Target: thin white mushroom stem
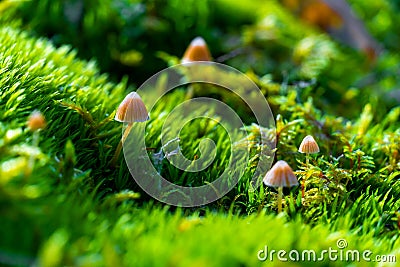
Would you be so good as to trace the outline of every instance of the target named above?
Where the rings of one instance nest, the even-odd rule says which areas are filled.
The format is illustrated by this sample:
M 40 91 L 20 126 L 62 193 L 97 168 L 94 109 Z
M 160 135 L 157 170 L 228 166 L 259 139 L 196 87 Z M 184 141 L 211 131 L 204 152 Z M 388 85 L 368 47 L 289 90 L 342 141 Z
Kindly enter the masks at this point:
M 31 153 L 29 158 L 27 167 L 25 170 L 25 177 L 26 177 L 30 176 L 33 170 L 34 165 L 35 157 L 34 153 Z M 35 148 L 37 148 L 39 144 L 39 136 L 40 138 L 39 130 L 37 130 L 33 132 L 32 142 L 32 146 Z
M 305 191 L 305 180 L 308 175 L 307 176 L 307 172 L 306 175 L 303 177 L 301 185 L 302 197 L 302 201 L 304 205 Z M 306 153 L 306 165 L 308 169 L 309 163 L 309 153 Z
M 123 146 L 123 144 L 128 136 L 132 128 L 133 124 L 134 123 L 129 123 L 125 130 L 123 135 L 117 147 L 114 155 L 110 162 L 110 166 L 115 167 Z
M 278 198 L 277 202 L 278 208 L 278 213 L 281 213 L 282 211 L 282 203 L 283 191 L 283 187 L 281 186 L 279 187 L 278 188 Z

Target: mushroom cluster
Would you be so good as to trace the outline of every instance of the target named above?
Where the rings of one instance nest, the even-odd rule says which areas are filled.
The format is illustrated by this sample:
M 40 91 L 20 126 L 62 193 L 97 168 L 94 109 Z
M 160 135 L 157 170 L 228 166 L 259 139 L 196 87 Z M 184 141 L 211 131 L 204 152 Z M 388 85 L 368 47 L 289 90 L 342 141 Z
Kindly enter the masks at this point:
M 264 178 L 263 181 L 265 185 L 271 187 L 278 188 L 278 200 L 277 198 L 278 213 L 282 212 L 282 207 L 283 187 L 291 187 L 299 185 L 298 181 L 295 174 L 287 162 L 283 160 L 278 160 L 275 164 L 267 173 Z M 315 140 L 311 135 L 307 135 L 302 141 L 299 147 L 299 153 L 306 153 L 306 164 L 308 167 L 309 161 L 309 154 L 318 153 L 320 150 L 318 145 Z M 302 192 L 302 200 L 304 200 L 305 179 L 303 179 L 301 188 Z

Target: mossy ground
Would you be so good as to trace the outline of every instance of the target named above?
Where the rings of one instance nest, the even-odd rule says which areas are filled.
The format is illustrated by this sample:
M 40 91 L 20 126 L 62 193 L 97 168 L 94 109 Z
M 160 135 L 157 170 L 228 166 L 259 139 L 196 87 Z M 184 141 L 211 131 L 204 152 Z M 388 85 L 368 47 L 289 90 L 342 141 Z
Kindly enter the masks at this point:
M 384 1 L 350 1 L 353 7 L 370 20 L 366 20 L 367 27 L 386 48 L 372 65 L 362 53 L 341 45 L 310 25 L 303 24 L 275 1 L 270 1 L 254 14 L 258 2 L 239 1 L 235 4 L 219 1 L 194 2 L 186 8 L 173 1 L 169 4 L 153 2 L 136 4 L 134 20 L 125 22 L 122 10 L 131 6 L 129 1 L 94 1 L 86 4 L 97 7 L 83 12 L 80 22 L 59 19 L 63 11 L 61 1 L 38 1 L 37 13 L 29 12 L 35 1 L 17 4 L 11 1 L 0 1 L 0 211 L 0 263 L 9 265 L 78 266 L 254 266 L 265 264 L 258 260 L 257 253 L 267 245 L 270 249 L 322 250 L 337 247 L 336 240 L 345 239 L 349 249 L 370 250 L 376 255 L 395 255 L 400 262 L 399 222 L 400 196 L 400 106 L 396 89 L 400 84 L 398 73 L 399 50 L 395 44 L 399 37 L 395 35 L 398 4 Z M 225 62 L 243 71 L 257 84 L 268 100 L 276 120 L 277 142 L 276 159 L 288 161 L 301 181 L 307 176 L 305 198 L 302 204 L 300 188 L 285 191 L 285 213 L 276 214 L 276 191 L 264 186 L 254 189 L 249 182 L 257 163 L 259 128 L 248 120 L 248 140 L 255 141 L 245 173 L 234 189 L 221 199 L 206 206 L 187 209 L 167 206 L 152 199 L 135 184 L 121 156 L 119 168 L 110 167 L 109 162 L 121 137 L 122 125 L 113 120 L 115 110 L 126 94 L 134 89 L 148 75 L 167 65 L 157 55 L 170 63 L 182 55 L 185 47 L 193 36 L 187 33 L 192 18 L 202 19 L 207 27 L 195 24 L 193 34 L 201 35 L 210 41 L 211 51 L 217 56 L 244 46 L 245 51 Z M 198 144 L 203 137 L 214 139 L 218 152 L 215 166 L 200 174 L 179 172 L 165 160 L 159 168 L 163 176 L 180 185 L 211 182 L 228 162 L 230 144 L 223 138 L 226 134 L 222 128 L 205 120 L 195 120 L 183 129 L 180 137 L 184 154 L 191 159 L 199 153 Z M 160 149 L 161 118 L 186 98 L 186 87 L 181 87 L 164 97 L 151 112 L 151 119 L 146 125 L 146 145 L 156 151 Z M 33 134 L 25 127 L 28 116 L 36 108 L 46 116 L 47 127 L 41 131 L 39 146 L 32 145 Z M 312 157 L 309 167 L 305 165 L 305 156 L 296 152 L 302 138 L 309 134 L 315 135 L 322 152 Z M 376 266 L 377 262 L 335 262 L 326 260 L 311 264 L 317 266 Z M 183 34 L 170 42 L 180 43 L 160 46 L 171 32 Z M 35 158 L 34 170 L 27 174 L 30 156 Z M 294 266 L 310 266 L 310 262 L 290 262 Z M 218 97 L 234 105 L 235 101 L 227 95 Z M 142 40 L 152 41 L 155 45 L 143 48 Z M 217 18 L 226 12 L 230 19 L 222 22 Z M 126 31 L 130 25 L 139 25 L 134 33 Z M 105 42 L 98 41 L 104 32 L 110 34 Z M 278 260 L 267 263 L 273 266 L 282 266 Z M 147 63 L 135 59 L 151 57 Z M 116 61 L 120 63 L 113 73 L 112 66 Z M 236 109 L 245 116 L 247 110 Z M 151 32 L 159 32 L 156 39 Z M 86 38 L 79 41 L 79 33 Z M 79 58 L 96 58 L 88 61 Z M 379 6 L 380 13 L 373 12 Z

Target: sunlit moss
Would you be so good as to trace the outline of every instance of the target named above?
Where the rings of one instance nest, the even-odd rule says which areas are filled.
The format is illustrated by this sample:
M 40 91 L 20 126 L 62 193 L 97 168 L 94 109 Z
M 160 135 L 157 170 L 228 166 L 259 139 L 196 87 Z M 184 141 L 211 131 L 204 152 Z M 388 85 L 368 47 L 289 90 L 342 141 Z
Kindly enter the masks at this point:
M 244 68 L 269 101 L 276 118 L 276 130 L 260 128 L 256 123 L 243 126 L 246 135 L 232 146 L 218 121 L 196 120 L 183 127 L 180 138 L 185 155 L 190 158 L 199 157 L 201 137 L 213 138 L 217 147 L 216 164 L 201 175 L 180 172 L 165 159 L 154 164 L 162 174 L 173 182 L 184 185 L 200 185 L 214 180 L 229 159 L 231 146 L 248 148 L 250 153 L 243 177 L 235 187 L 223 198 L 206 206 L 184 209 L 176 209 L 153 200 L 135 184 L 125 163 L 121 160 L 119 168 L 111 168 L 108 163 L 121 137 L 121 125 L 113 121 L 114 111 L 127 92 L 133 90 L 125 78 L 119 83 L 112 83 L 107 75 L 101 73 L 95 60 L 87 62 L 77 58 L 77 52 L 68 46 L 55 47 L 45 38 L 39 39 L 15 27 L 16 22 L 0 26 L 0 192 L 1 227 L 0 250 L 14 256 L 13 266 L 19 260 L 43 266 L 103 266 L 111 265 L 146 266 L 252 266 L 260 264 L 256 253 L 267 245 L 272 249 L 314 249 L 321 251 L 330 247 L 336 248 L 338 239 L 345 238 L 351 248 L 362 250 L 373 249 L 374 254 L 398 254 L 399 241 L 400 175 L 400 109 L 384 99 L 376 100 L 380 92 L 389 92 L 400 84 L 397 73 L 398 57 L 390 51 L 377 60 L 377 69 L 363 70 L 356 52 L 346 50 L 323 34 L 309 28 L 298 32 L 297 21 L 274 0 L 269 8 L 257 10 L 256 16 L 245 2 L 218 1 L 219 8 L 229 4 L 243 9 L 233 20 L 253 23 L 231 34 L 250 50 L 229 62 Z M 276 191 L 264 186 L 256 187 L 250 182 L 256 166 L 261 157 L 260 135 L 277 140 L 276 160 L 286 160 L 300 178 L 307 178 L 303 203 L 299 187 L 284 191 L 285 212 L 276 215 Z M 162 123 L 176 104 L 185 100 L 187 87 L 181 87 L 170 93 L 156 105 L 146 126 L 146 143 L 149 157 L 160 150 Z M 39 145 L 31 146 L 32 135 L 26 128 L 26 117 L 35 109 L 39 109 L 46 115 L 47 127 L 42 130 Z M 321 152 L 318 157 L 312 157 L 307 168 L 297 149 L 303 137 L 311 133 L 318 139 Z M 192 2 L 197 8 L 182 4 L 183 12 L 173 20 L 180 32 L 185 32 L 187 25 L 179 24 L 180 17 L 190 24 L 196 21 L 183 15 L 198 13 L 199 20 L 208 19 L 207 3 Z M 388 21 L 394 14 L 379 0 L 377 6 L 384 8 L 374 31 L 384 36 L 383 26 L 394 27 Z M 95 16 L 84 18 L 83 27 L 92 31 L 97 16 L 103 22 L 110 13 L 104 12 L 104 8 Z M 128 64 L 146 63 L 145 52 L 142 59 L 135 51 L 124 55 Z M 24 174 L 29 156 L 35 157 L 34 169 L 28 178 Z M 358 8 L 375 7 L 374 0 L 355 4 Z M 163 12 L 170 14 L 181 7 L 179 0 Z M 54 4 L 49 12 L 54 15 L 62 10 L 60 4 Z M 235 104 L 235 98 L 224 94 L 223 100 Z M 231 75 L 228 80 L 233 86 L 241 81 Z M 164 24 L 156 27 L 159 32 L 169 28 Z M 154 90 L 163 90 L 166 78 Z M 342 265 L 325 261 L 319 265 Z M 218 88 L 211 88 L 209 92 L 218 93 Z M 163 55 L 172 62 L 177 58 Z M 300 267 L 309 263 L 295 263 Z

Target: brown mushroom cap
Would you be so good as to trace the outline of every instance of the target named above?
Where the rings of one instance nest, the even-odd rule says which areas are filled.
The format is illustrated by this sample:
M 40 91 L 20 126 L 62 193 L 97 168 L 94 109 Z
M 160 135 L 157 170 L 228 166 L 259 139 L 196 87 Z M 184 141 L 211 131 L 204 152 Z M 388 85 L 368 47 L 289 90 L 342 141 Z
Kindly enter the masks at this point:
M 115 116 L 115 120 L 122 122 L 132 123 L 133 122 L 143 122 L 149 120 L 149 115 L 144 103 L 138 93 L 134 92 L 130 92 L 124 99 L 121 103 L 118 108 Z
M 45 128 L 46 124 L 46 122 L 45 118 L 41 112 L 37 110 L 34 110 L 30 115 L 27 121 L 27 125 L 30 131 L 34 131 L 39 130 Z
M 182 58 L 181 63 L 185 63 L 197 61 L 211 61 L 211 54 L 206 43 L 202 37 L 196 37 L 196 38 L 192 40 L 192 41 L 186 50 Z
M 302 141 L 299 147 L 299 152 L 304 153 L 312 154 L 313 153 L 319 153 L 320 151 L 319 147 L 317 143 L 314 138 L 310 135 L 307 135 Z
M 263 180 L 264 184 L 268 186 L 275 187 L 289 187 L 296 186 L 298 185 L 298 181 L 293 171 L 286 161 L 280 160 L 269 170 Z

